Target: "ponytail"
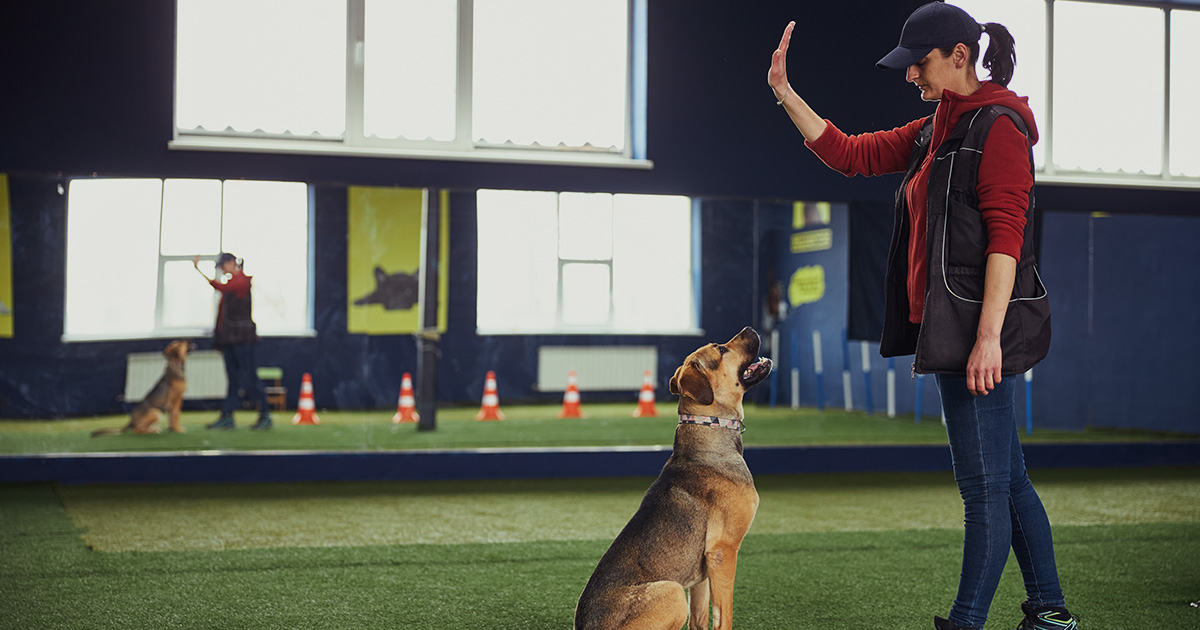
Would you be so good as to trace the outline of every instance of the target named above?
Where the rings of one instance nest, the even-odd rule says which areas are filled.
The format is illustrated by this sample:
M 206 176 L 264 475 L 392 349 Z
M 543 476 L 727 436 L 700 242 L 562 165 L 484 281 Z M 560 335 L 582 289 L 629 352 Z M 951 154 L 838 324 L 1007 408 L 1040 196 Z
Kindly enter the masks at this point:
M 988 70 L 992 81 L 1006 88 L 1012 78 L 1016 62 L 1015 45 L 1014 39 L 1006 27 L 997 23 L 987 23 L 980 26 L 989 36 L 989 45 L 981 63 L 982 67 Z

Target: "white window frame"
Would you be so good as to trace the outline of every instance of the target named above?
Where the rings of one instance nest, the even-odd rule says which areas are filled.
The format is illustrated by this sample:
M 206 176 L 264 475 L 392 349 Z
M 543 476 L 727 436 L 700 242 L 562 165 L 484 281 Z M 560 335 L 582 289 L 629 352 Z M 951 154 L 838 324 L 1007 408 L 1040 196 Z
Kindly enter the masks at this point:
M 689 322 L 685 325 L 672 327 L 654 326 L 635 330 L 616 326 L 616 296 L 614 284 L 616 259 L 613 254 L 606 258 L 580 258 L 564 257 L 556 243 L 556 296 L 554 317 L 555 321 L 547 327 L 512 329 L 480 326 L 476 314 L 476 334 L 483 335 L 612 335 L 696 336 L 705 334 L 699 324 L 700 314 L 700 265 L 699 242 L 701 237 L 700 226 L 700 206 L 698 198 L 688 198 L 689 209 L 688 244 L 689 268 L 688 289 L 691 302 L 687 305 Z M 606 267 L 609 279 L 608 298 L 608 310 L 605 324 L 584 325 L 564 321 L 564 267 L 572 264 L 584 264 Z M 550 193 L 555 196 L 557 209 L 555 213 L 556 231 L 561 236 L 561 191 L 537 191 Z M 653 270 L 647 270 L 648 284 L 659 280 L 653 276 Z M 481 257 L 477 262 L 477 266 L 486 263 Z M 618 234 L 614 231 L 613 238 L 618 238 Z M 486 237 L 481 231 L 479 238 Z
M 210 336 L 212 332 L 212 324 L 202 327 L 180 326 L 163 326 L 163 309 L 165 270 L 168 262 L 192 262 L 194 254 L 163 254 L 161 250 L 161 225 L 163 209 L 160 204 L 159 213 L 159 228 L 160 240 L 156 249 L 157 260 L 155 288 L 153 329 L 140 334 L 134 333 L 70 333 L 65 330 L 67 302 L 64 298 L 64 329 L 60 339 L 62 343 L 146 339 L 192 338 Z M 260 337 L 316 337 L 316 332 L 313 326 L 315 261 L 314 254 L 315 223 L 312 185 L 307 185 L 307 215 L 306 272 L 307 281 L 304 309 L 304 325 L 303 329 L 271 331 L 260 328 L 258 332 Z M 202 257 L 200 264 L 205 275 L 211 278 L 219 275 L 213 266 L 215 258 L 211 252 L 198 252 Z M 136 178 L 157 181 L 162 187 L 169 178 Z M 214 317 L 216 313 L 215 307 L 220 295 L 213 291 Z M 71 255 L 69 247 L 64 247 L 64 257 Z M 197 276 L 194 281 L 199 283 L 203 280 Z M 228 180 L 217 179 L 223 185 Z M 119 289 L 114 289 L 113 294 L 120 294 Z M 68 213 L 67 222 L 71 221 Z
M 1171 175 L 1170 160 L 1171 135 L 1170 122 L 1171 57 L 1171 15 L 1177 11 L 1200 12 L 1200 6 L 1191 7 L 1169 2 L 1123 2 L 1119 0 L 1070 0 L 1081 2 L 1120 5 L 1164 11 L 1164 45 L 1164 120 L 1162 129 L 1158 130 L 1162 135 L 1162 170 L 1160 174 L 1093 172 L 1056 167 L 1054 163 L 1053 121 L 1055 54 L 1054 20 L 1055 16 L 1055 0 L 1044 0 L 1046 15 L 1045 31 L 1046 67 L 1044 92 L 1046 104 L 1044 120 L 1038 121 L 1041 128 L 1040 138 L 1045 154 L 1044 164 L 1035 171 L 1036 182 L 1043 184 L 1141 188 L 1200 188 L 1200 177 Z M 984 22 L 989 21 L 979 16 L 972 16 Z M 1136 54 L 1149 54 L 1149 51 L 1140 51 Z M 1020 72 L 1020 58 L 1016 72 Z M 1114 125 L 1119 126 L 1121 121 L 1114 121 Z
M 613 167 L 647 170 L 654 166 L 646 156 L 646 25 L 648 0 L 628 0 L 628 98 L 625 108 L 625 147 L 620 153 L 600 150 L 551 147 L 522 147 L 500 146 L 474 142 L 472 132 L 473 0 L 457 0 L 458 28 L 456 141 L 382 140 L 362 137 L 363 59 L 365 0 L 347 0 L 347 91 L 346 134 L 340 139 L 282 138 L 272 134 L 204 132 L 180 130 L 174 120 L 176 108 L 172 106 L 173 136 L 167 147 L 173 150 L 223 151 L 282 154 L 336 155 L 434 160 Z

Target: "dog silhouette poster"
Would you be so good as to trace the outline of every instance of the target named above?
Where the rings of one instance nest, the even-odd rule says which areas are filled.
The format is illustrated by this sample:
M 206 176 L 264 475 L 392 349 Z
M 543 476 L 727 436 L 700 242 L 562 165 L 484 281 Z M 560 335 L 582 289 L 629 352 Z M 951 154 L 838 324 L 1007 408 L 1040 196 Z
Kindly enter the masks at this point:
M 417 333 L 419 323 L 421 259 L 420 244 L 421 225 L 426 191 L 422 189 L 351 187 L 348 194 L 348 243 L 347 322 L 348 332 L 374 335 Z M 446 274 L 442 273 L 439 278 L 439 330 L 444 328 Z M 446 269 L 448 242 L 446 229 L 442 229 L 439 250 L 442 271 Z M 442 192 L 441 222 L 444 227 L 447 222 L 447 196 Z

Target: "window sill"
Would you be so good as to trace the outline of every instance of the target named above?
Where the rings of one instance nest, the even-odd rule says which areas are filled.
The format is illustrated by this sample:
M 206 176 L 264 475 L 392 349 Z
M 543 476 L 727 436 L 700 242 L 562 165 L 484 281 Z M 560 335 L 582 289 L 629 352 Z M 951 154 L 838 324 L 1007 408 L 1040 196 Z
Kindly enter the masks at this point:
M 520 330 L 508 329 L 492 329 L 478 328 L 475 333 L 479 336 L 569 336 L 613 336 L 618 335 L 623 337 L 646 336 L 665 336 L 696 337 L 705 335 L 705 330 L 698 328 L 659 330 L 620 330 L 609 328 L 573 328 L 551 329 L 524 329 Z
M 359 146 L 348 146 L 339 142 L 310 140 L 221 137 L 206 136 L 202 137 L 182 137 L 168 142 L 168 149 L 173 150 L 232 152 L 362 157 L 473 162 L 602 167 L 648 170 L 653 168 L 653 162 L 645 159 L 636 159 L 609 153 L 576 151 L 492 148 L 476 148 L 472 150 L 445 150 Z
M 1148 175 L 1144 174 L 1118 173 L 1063 172 L 1047 173 L 1039 170 L 1035 175 L 1036 184 L 1079 186 L 1136 188 L 1183 189 L 1200 189 L 1200 178 L 1195 177 Z
M 118 333 L 86 335 L 80 334 L 63 334 L 60 338 L 61 343 L 108 342 L 115 341 L 138 341 L 158 339 L 211 339 L 212 334 L 211 330 L 201 329 L 180 329 L 173 331 L 157 331 L 139 335 Z M 315 338 L 318 334 L 312 329 L 296 331 L 284 331 L 258 334 L 260 338 Z

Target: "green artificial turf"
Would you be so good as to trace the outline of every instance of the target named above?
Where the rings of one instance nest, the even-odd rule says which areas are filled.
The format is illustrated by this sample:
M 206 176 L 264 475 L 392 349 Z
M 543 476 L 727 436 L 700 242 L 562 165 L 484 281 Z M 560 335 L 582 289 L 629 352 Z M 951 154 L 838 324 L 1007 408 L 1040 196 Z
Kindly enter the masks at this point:
M 57 491 L 88 546 L 105 551 L 222 550 L 251 548 L 515 542 L 614 538 L 638 506 L 651 478 L 632 477 L 607 479 L 496 480 L 477 481 L 64 486 Z M 763 534 L 855 530 L 933 529 L 951 527 L 962 520 L 961 505 L 951 472 L 935 473 L 857 473 L 759 476 L 756 483 L 762 501 L 752 531 Z M 1042 470 L 1030 473 L 1056 523 L 1078 525 L 1200 521 L 1200 469 Z
M 575 600 L 613 535 L 631 515 L 650 478 L 612 480 L 60 487 L 49 485 L 0 485 L 0 628 L 257 628 L 558 629 L 570 627 Z M 943 473 L 760 476 L 757 482 L 763 502 L 739 557 L 734 619 L 739 630 L 858 628 L 929 630 L 933 613 L 945 615 L 953 597 L 961 554 L 961 513 L 952 479 Z M 1035 480 L 1053 521 L 1061 580 L 1083 630 L 1198 627 L 1200 610 L 1189 607 L 1200 591 L 1200 468 L 1035 471 Z M 1016 627 L 1023 586 L 1010 558 L 988 628 Z M 100 550 L 121 545 L 121 533 L 136 542 L 122 551 Z
M 252 411 L 238 414 L 239 429 L 231 431 L 206 430 L 203 425 L 215 419 L 213 412 L 188 412 L 183 414 L 184 434 L 121 435 L 92 438 L 89 433 L 96 428 L 120 426 L 128 421 L 124 416 L 48 421 L 9 420 L 0 422 L 0 453 L 13 454 L 216 450 L 385 450 L 556 447 L 670 446 L 677 418 L 673 405 L 660 404 L 658 418 L 631 418 L 634 405 L 604 404 L 584 405 L 584 419 L 558 419 L 559 405 L 503 407 L 506 419 L 500 422 L 475 422 L 476 409 L 450 408 L 439 411 L 436 431 L 418 431 L 415 424 L 392 424 L 393 411 L 319 411 L 321 425 L 291 425 L 291 413 L 277 413 L 275 428 L 266 433 L 247 430 L 254 418 Z M 946 436 L 939 417 L 926 416 L 918 424 L 911 415 L 888 419 L 882 412 L 869 415 L 861 411 L 776 408 L 746 406 L 746 446 L 858 444 L 945 444 Z M 1023 440 L 1069 442 L 1168 440 L 1197 440 L 1200 436 L 1160 432 L 1102 429 L 1071 431 L 1037 429 Z

